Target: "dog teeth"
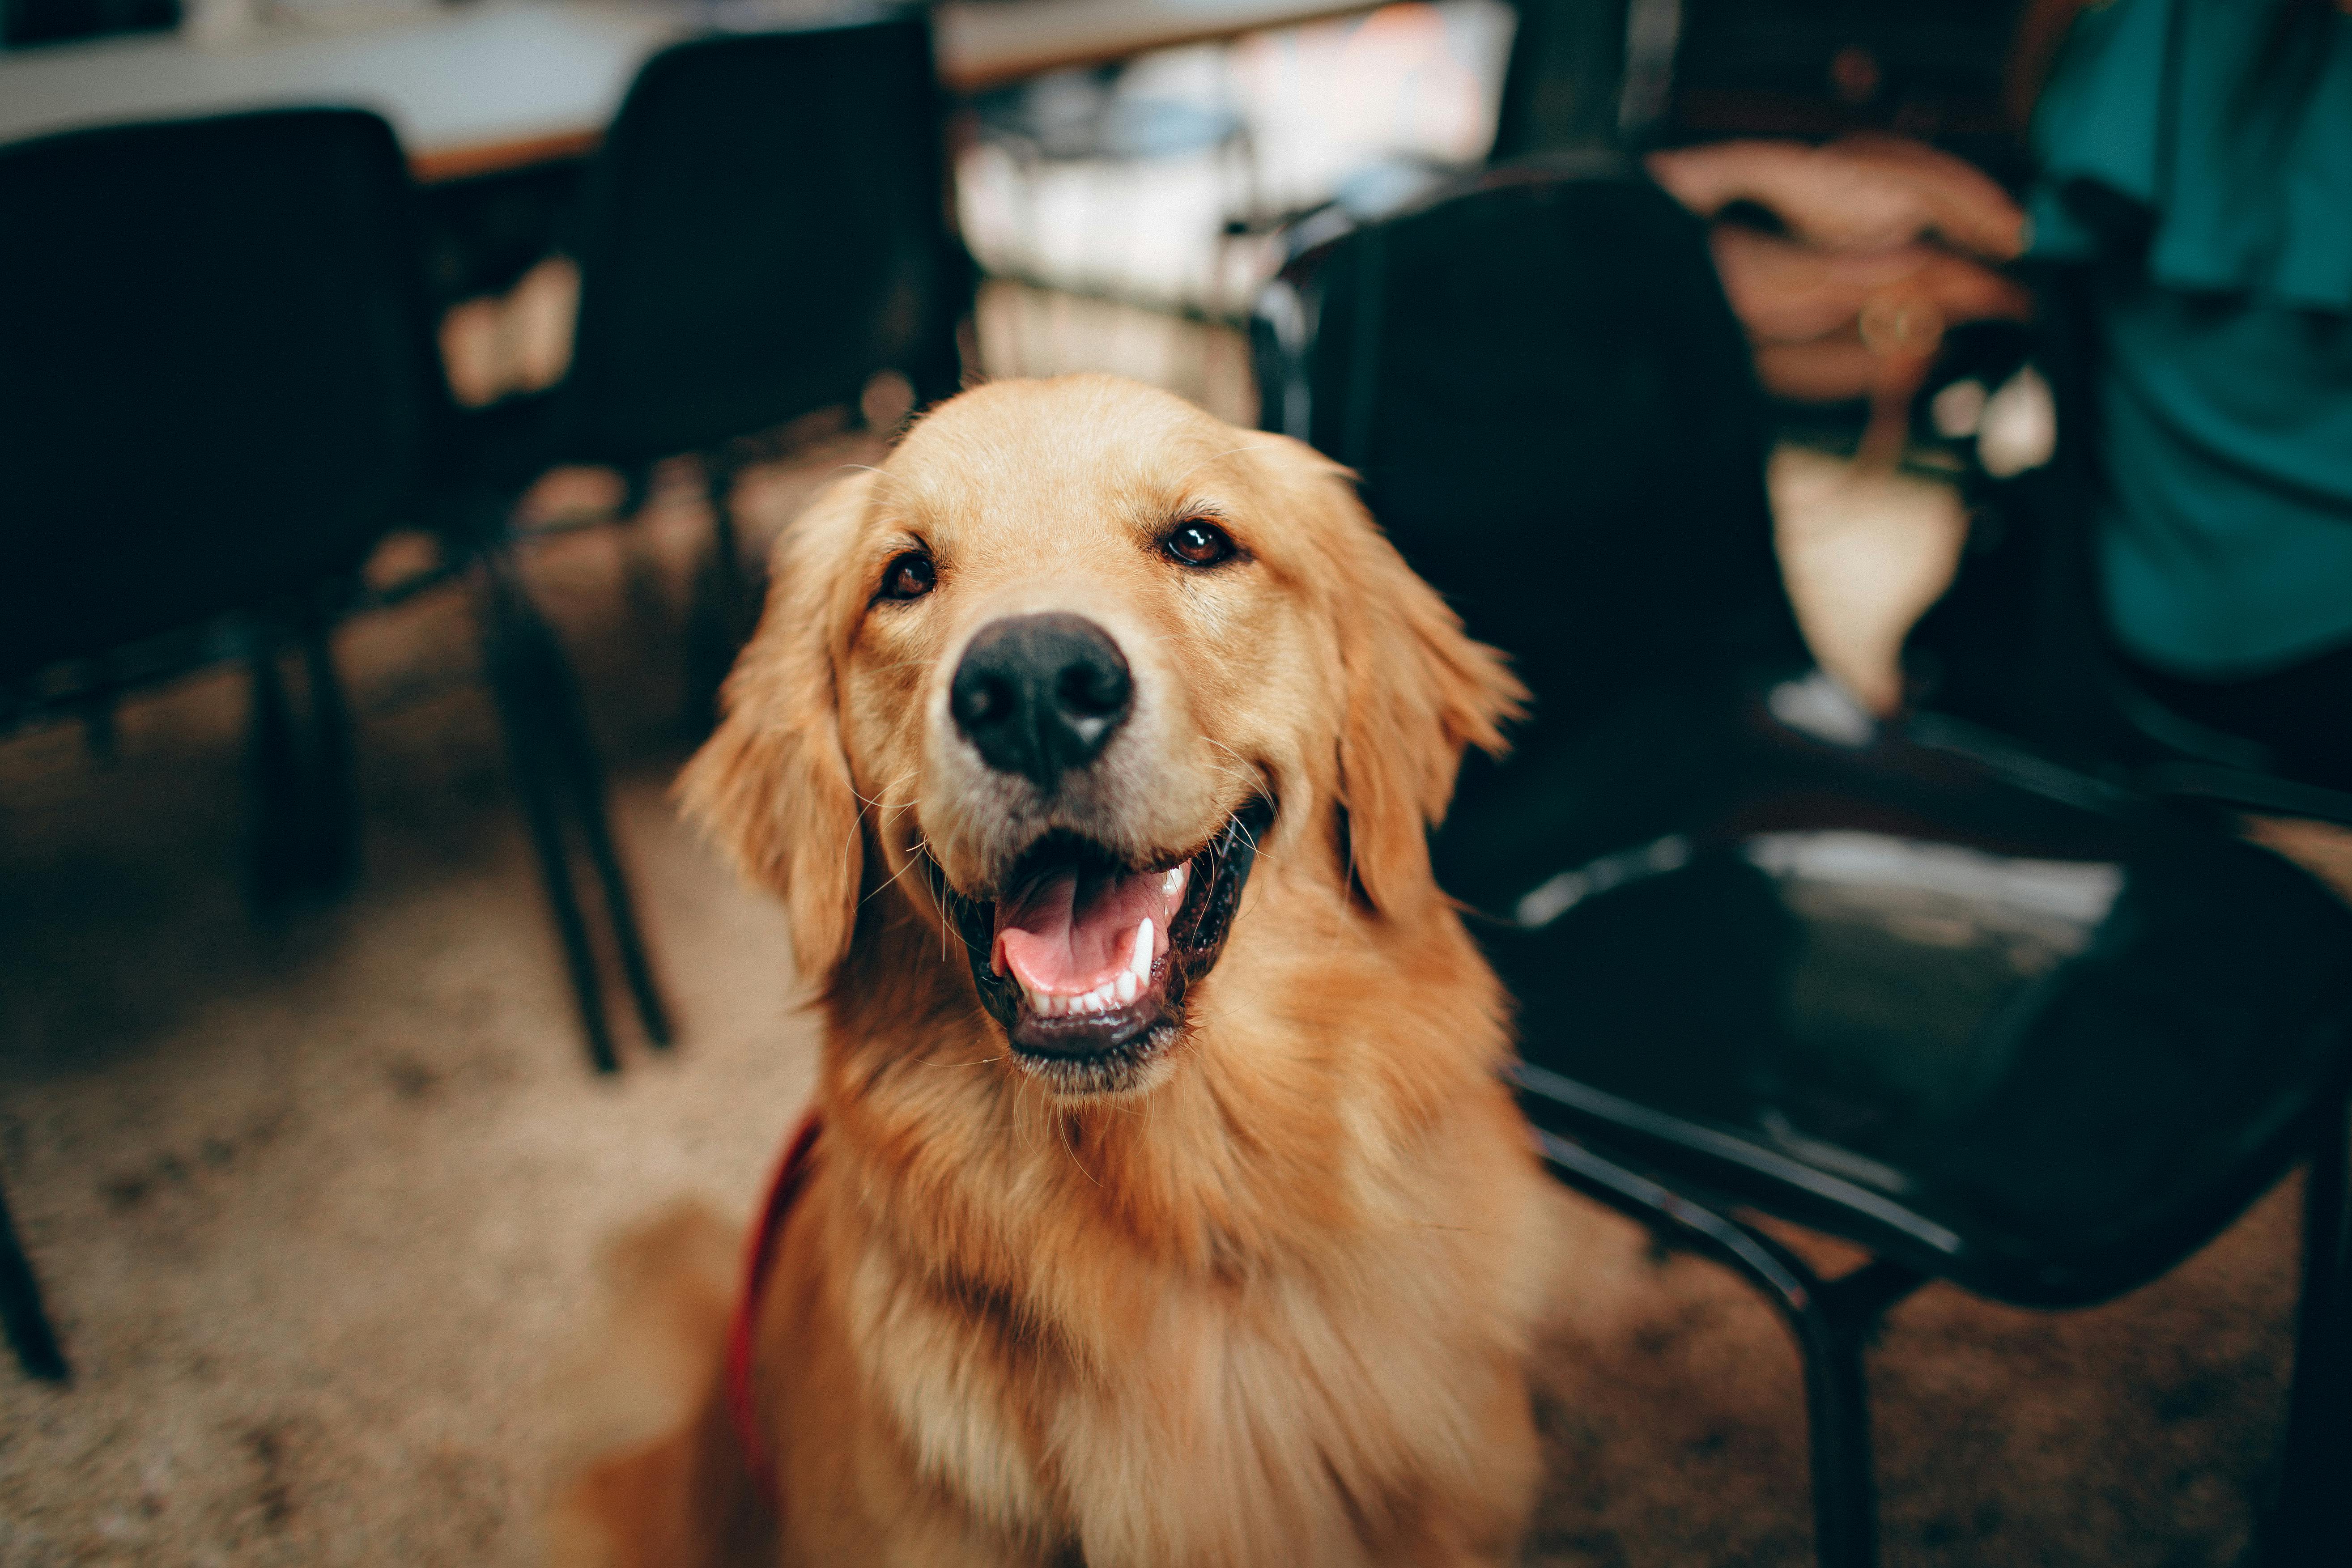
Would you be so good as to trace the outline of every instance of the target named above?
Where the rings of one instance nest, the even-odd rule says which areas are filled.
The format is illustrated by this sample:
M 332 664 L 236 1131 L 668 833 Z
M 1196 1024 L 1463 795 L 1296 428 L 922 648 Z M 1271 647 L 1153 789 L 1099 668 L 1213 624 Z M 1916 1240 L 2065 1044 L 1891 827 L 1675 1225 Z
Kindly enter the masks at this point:
M 1056 1017 L 1103 1013 L 1132 1004 L 1148 985 L 1156 954 L 1157 923 L 1149 917 L 1138 926 L 1126 966 L 1090 992 L 1073 995 L 1036 991 L 1023 982 L 1023 994 L 1033 1013 L 1041 1017 Z
M 1163 896 L 1172 906 L 1181 899 L 1189 876 L 1189 862 L 1176 866 L 1169 870 L 1163 879 Z

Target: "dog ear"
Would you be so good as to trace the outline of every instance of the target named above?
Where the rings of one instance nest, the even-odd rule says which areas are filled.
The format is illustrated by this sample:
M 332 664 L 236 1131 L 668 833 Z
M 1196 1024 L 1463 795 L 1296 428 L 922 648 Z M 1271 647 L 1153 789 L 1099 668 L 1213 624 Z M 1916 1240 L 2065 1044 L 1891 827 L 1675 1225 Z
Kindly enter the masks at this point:
M 781 895 L 786 903 L 796 964 L 804 981 L 822 989 L 846 954 L 856 913 L 865 855 L 859 808 L 841 735 L 832 635 L 838 616 L 828 598 L 842 579 L 835 562 L 863 512 L 875 475 L 868 470 L 839 481 L 814 500 L 785 531 L 773 556 L 771 591 L 761 623 L 724 685 L 722 722 L 680 775 L 677 792 L 687 816 L 697 822 L 745 880 Z
M 1465 747 L 1474 744 L 1496 756 L 1508 749 L 1501 726 L 1523 713 L 1528 692 L 1497 651 L 1467 637 L 1456 614 L 1409 565 L 1358 500 L 1351 472 L 1300 446 L 1292 457 L 1304 461 L 1325 525 L 1331 564 L 1330 607 L 1337 631 L 1344 686 L 1338 759 L 1339 796 L 1345 810 L 1352 878 L 1372 907 L 1390 915 L 1401 914 L 1433 892 L 1427 834 L 1447 810 Z

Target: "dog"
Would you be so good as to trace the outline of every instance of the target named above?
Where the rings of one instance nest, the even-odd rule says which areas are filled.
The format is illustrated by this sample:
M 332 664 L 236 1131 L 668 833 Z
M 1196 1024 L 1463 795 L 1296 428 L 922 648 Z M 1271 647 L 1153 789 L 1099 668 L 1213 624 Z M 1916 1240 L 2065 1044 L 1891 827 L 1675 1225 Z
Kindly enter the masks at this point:
M 727 684 L 723 721 L 681 777 L 681 800 L 742 876 L 784 900 L 794 960 L 824 1023 L 817 1110 L 760 1245 L 729 1371 L 719 1363 L 721 1291 L 692 1312 L 703 1384 L 689 1419 L 589 1468 L 565 1506 L 576 1555 L 613 1563 L 1199 1568 L 1515 1563 L 1538 1475 L 1525 1360 L 1557 1283 L 1556 1198 L 1498 1071 L 1510 1049 L 1506 995 L 1432 874 L 1428 845 L 1468 745 L 1498 752 L 1525 693 L 1375 528 L 1344 469 L 1287 437 L 1232 428 L 1171 395 L 1108 376 L 983 384 L 920 418 L 881 466 L 835 482 L 781 537 L 766 612 Z

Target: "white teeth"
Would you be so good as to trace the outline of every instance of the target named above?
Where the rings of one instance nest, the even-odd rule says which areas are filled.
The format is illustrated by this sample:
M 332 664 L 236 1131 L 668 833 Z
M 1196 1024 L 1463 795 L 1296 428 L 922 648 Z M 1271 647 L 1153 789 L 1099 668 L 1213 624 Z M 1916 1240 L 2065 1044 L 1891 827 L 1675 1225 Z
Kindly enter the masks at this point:
M 1041 1018 L 1102 1013 L 1132 1004 L 1149 983 L 1156 953 L 1155 939 L 1158 929 L 1154 921 L 1148 917 L 1138 926 L 1127 964 L 1117 973 L 1088 993 L 1074 995 L 1039 992 L 1023 983 L 1023 992 L 1032 1012 Z
M 1181 897 L 1188 877 L 1189 863 L 1181 864 L 1168 871 L 1163 879 L 1163 896 L 1171 903 Z

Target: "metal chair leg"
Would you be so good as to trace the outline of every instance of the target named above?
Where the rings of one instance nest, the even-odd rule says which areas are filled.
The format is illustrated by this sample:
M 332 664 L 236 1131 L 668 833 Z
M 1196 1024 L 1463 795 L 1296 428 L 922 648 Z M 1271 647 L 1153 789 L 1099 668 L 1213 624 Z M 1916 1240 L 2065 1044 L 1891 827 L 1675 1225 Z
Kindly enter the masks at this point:
M 248 747 L 248 768 L 253 805 L 250 870 L 254 900 L 265 910 L 278 907 L 302 886 L 305 843 L 300 825 L 305 805 L 302 773 L 291 710 L 279 665 L 279 645 L 275 627 L 256 627 L 248 657 L 252 707 Z
M 478 564 L 488 680 L 499 713 L 516 784 L 564 955 L 593 1068 L 602 1074 L 617 1071 L 618 1061 L 604 1007 L 596 963 L 572 875 L 558 814 L 553 753 L 545 717 L 551 702 L 561 700 L 550 691 L 548 645 L 552 637 L 511 579 L 511 563 L 501 550 L 486 553 Z
M 622 470 L 624 492 L 614 510 L 623 556 L 624 591 L 632 618 L 648 637 L 667 636 L 676 612 L 668 601 L 645 523 L 655 479 L 650 468 L 639 465 Z
M 88 752 L 92 761 L 110 766 L 117 760 L 119 752 L 116 691 L 110 687 L 103 687 L 84 700 L 79 706 Z
M 717 724 L 719 690 L 751 632 L 755 618 L 751 583 L 744 569 L 732 501 L 737 468 L 720 456 L 708 453 L 704 458 L 706 490 L 713 519 L 710 549 L 698 575 L 687 634 L 687 717 L 696 733 L 706 733 Z
M 650 965 L 634 909 L 633 899 L 613 844 L 606 812 L 606 801 L 599 773 L 592 784 L 583 779 L 579 784 L 579 810 L 583 836 L 601 884 L 607 915 L 625 979 L 648 1043 L 666 1049 L 673 1041 L 671 1023 Z
M 350 886 L 358 870 L 359 819 L 353 738 L 349 706 L 331 644 L 331 624 L 322 616 L 305 626 L 303 638 L 311 737 L 305 851 L 305 881 L 312 890 L 337 892 Z
M 1817 1562 L 1824 1568 L 1874 1568 L 1877 1559 L 1875 1501 L 1864 1349 L 1870 1328 L 1884 1310 L 1925 1282 L 1925 1276 L 1883 1258 L 1836 1280 L 1825 1281 L 1784 1245 L 1580 1144 L 1538 1129 L 1535 1134 L 1540 1152 L 1567 1184 L 1641 1222 L 1667 1229 L 1677 1239 L 1738 1271 L 1777 1307 L 1800 1352 L 1804 1372 Z
M 2338 1104 L 2328 1115 L 2312 1152 L 2304 1200 L 2303 1282 L 2298 1311 L 2296 1348 L 2278 1506 L 2264 1559 L 2284 1568 L 2315 1568 L 2346 1561 L 2347 1537 L 2336 1491 L 2352 1466 L 2352 1304 L 2345 1276 L 2347 1255 L 2347 1176 L 2352 1176 L 2352 1142 L 2347 1142 L 2345 1108 Z
M 671 1042 L 671 1026 L 646 953 L 632 896 L 611 832 L 609 797 L 602 767 L 590 733 L 577 683 L 551 630 L 534 616 L 545 663 L 543 715 L 553 763 L 571 795 L 571 805 L 598 879 L 615 948 L 644 1031 L 651 1044 L 667 1047 Z
M 5 1187 L 0 1187 L 0 1323 L 23 1371 L 31 1378 L 62 1384 L 70 1380 L 70 1369 L 63 1355 L 43 1302 L 37 1279 L 17 1235 L 6 1203 Z
M 1925 1283 L 1923 1275 L 1884 1258 L 1826 1282 L 1806 1271 L 1811 1286 L 1808 1301 L 1782 1300 L 1782 1313 L 1799 1344 L 1805 1367 L 1817 1558 L 1821 1563 L 1866 1568 L 1876 1562 L 1878 1543 L 1874 1454 L 1870 1429 L 1865 1352 L 1868 1338 L 1882 1312 Z M 1750 1238 L 1780 1250 L 1766 1237 L 1750 1231 Z M 1801 1269 L 1802 1262 L 1783 1252 L 1784 1262 Z

